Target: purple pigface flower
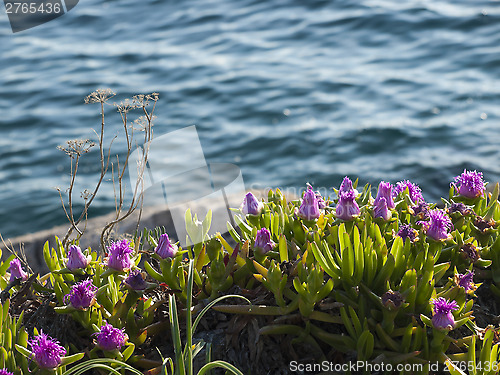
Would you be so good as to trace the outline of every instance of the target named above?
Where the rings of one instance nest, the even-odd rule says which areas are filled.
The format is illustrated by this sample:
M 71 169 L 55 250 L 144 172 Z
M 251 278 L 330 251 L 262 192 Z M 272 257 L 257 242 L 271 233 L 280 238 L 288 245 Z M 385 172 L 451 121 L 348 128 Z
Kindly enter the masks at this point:
M 91 260 L 90 256 L 85 257 L 80 247 L 75 245 L 71 245 L 68 249 L 68 260 L 66 266 L 69 270 L 73 271 L 77 269 L 85 269 Z
M 397 236 L 401 237 L 403 239 L 403 243 L 405 243 L 406 239 L 409 239 L 411 243 L 415 242 L 419 238 L 417 236 L 418 232 L 408 224 L 404 224 L 402 225 L 401 225 L 398 232 L 397 231 Z
M 356 198 L 359 194 L 359 193 L 356 188 L 355 190 L 353 187 L 353 184 L 351 180 L 346 176 L 343 180 L 338 191 L 338 194 L 340 197 L 340 193 L 343 192 L 353 191 Z
M 247 193 L 240 207 L 241 212 L 242 211 L 243 215 L 260 215 L 264 207 L 262 202 L 257 199 L 250 191 L 249 193 Z
M 440 329 L 453 329 L 455 325 L 455 321 L 452 312 L 453 310 L 457 310 L 459 307 L 455 300 L 450 302 L 442 297 L 440 297 L 436 300 L 431 301 L 434 305 L 434 315 L 432 319 L 432 322 L 435 328 Z
M 54 369 L 58 367 L 62 361 L 62 357 L 66 355 L 66 349 L 59 344 L 59 342 L 52 338 L 42 332 L 37 336 L 36 336 L 31 340 L 29 342 L 34 359 L 38 366 L 42 369 Z
M 485 190 L 485 184 L 483 180 L 483 176 L 481 172 L 473 171 L 468 171 L 464 169 L 464 172 L 459 176 L 455 176 L 454 183 L 450 184 L 458 190 L 458 194 L 466 198 L 476 198 L 483 195 Z
M 340 192 L 346 192 L 352 190 L 354 190 L 352 181 L 346 176 L 343 180 L 340 186 L 339 191 Z
M 302 202 L 300 207 L 298 211 L 298 215 L 305 220 L 314 220 L 319 218 L 320 216 L 319 204 L 315 194 L 310 185 L 304 194 Z
M 462 255 L 464 259 L 468 261 L 469 263 L 473 263 L 480 259 L 480 254 L 477 248 L 471 243 L 465 243 L 460 247 L 459 251 Z
M 319 191 L 315 191 L 315 195 L 318 202 L 318 205 L 319 209 L 324 209 L 327 205 L 323 197 L 320 193 Z
M 18 258 L 14 258 L 10 263 L 8 270 L 10 273 L 10 277 L 9 281 L 10 283 L 14 281 L 16 279 L 22 279 L 22 281 L 26 281 L 28 279 L 28 275 L 22 268 L 20 260 Z
M 264 254 L 271 250 L 275 247 L 275 243 L 271 240 L 271 235 L 270 231 L 266 228 L 263 228 L 259 230 L 258 229 L 254 245 L 254 249 L 259 250 Z
M 123 345 L 127 342 L 128 338 L 127 334 L 124 333 L 123 330 L 113 327 L 111 324 L 107 323 L 100 327 L 100 331 L 92 334 L 96 336 L 96 345 L 104 351 L 109 351 L 120 350 Z
M 423 227 L 424 231 L 426 235 L 434 240 L 438 241 L 442 241 L 451 238 L 449 231 L 451 230 L 453 226 L 450 219 L 445 212 L 439 209 L 435 209 L 428 212 L 429 222 L 419 222 Z
M 95 294 L 97 290 L 96 286 L 92 284 L 92 280 L 88 279 L 74 285 L 71 289 L 70 293 L 65 296 L 65 302 L 69 301 L 75 309 L 84 310 L 92 306 L 95 302 Z
M 345 221 L 349 221 L 355 218 L 360 215 L 360 210 L 358 205 L 355 199 L 355 194 L 354 189 L 346 192 L 340 192 L 339 197 L 338 203 L 335 210 L 335 216 L 340 219 Z
M 178 247 L 170 242 L 168 235 L 166 233 L 161 235 L 158 242 L 158 246 L 155 248 L 154 252 L 159 255 L 162 259 L 170 258 L 174 258 L 176 255 L 178 251 Z
M 423 219 L 427 219 L 428 217 L 429 205 L 425 202 L 422 201 L 417 204 L 418 205 L 412 206 L 410 211 L 412 214 L 418 218 Z
M 473 291 L 477 288 L 473 281 L 474 272 L 472 271 L 467 272 L 469 273 L 455 275 L 455 282 L 459 287 L 463 287 L 464 288 L 466 292 Z
M 389 309 L 391 310 L 395 310 L 400 308 L 405 301 L 404 298 L 400 292 L 390 290 L 388 291 L 382 295 L 381 300 L 384 306 Z
M 395 204 L 392 195 L 392 188 L 393 188 L 392 184 L 391 184 L 387 182 L 381 181 L 379 185 L 377 195 L 375 201 L 376 201 L 381 198 L 385 198 L 386 204 L 389 209 L 393 209 L 395 208 Z
M 396 186 L 394 186 L 392 193 L 395 198 L 398 194 L 404 192 L 408 187 L 409 195 L 409 196 L 413 203 L 417 205 L 421 202 L 425 202 L 421 190 L 419 186 L 413 183 L 408 180 L 404 180 L 404 181 L 397 182 Z
M 483 233 L 486 233 L 496 226 L 496 224 L 495 220 L 491 219 L 490 220 L 486 220 L 479 216 L 476 216 L 473 223 L 476 228 Z
M 0 369 L 0 375 L 14 375 L 13 373 L 4 368 L 5 369 Z
M 388 208 L 388 206 L 386 202 L 386 198 L 382 197 L 378 197 L 375 201 L 374 203 L 373 212 L 375 218 L 381 218 L 385 221 L 387 221 L 392 217 L 392 213 L 391 212 Z
M 144 279 L 142 273 L 138 270 L 137 269 L 131 271 L 128 276 L 123 282 L 127 287 L 133 290 L 138 291 L 142 291 L 148 288 L 148 284 Z
M 451 205 L 447 210 L 448 214 L 453 215 L 451 214 L 458 213 L 461 215 L 464 216 L 468 215 L 472 213 L 472 210 L 464 204 L 460 202 L 458 203 L 453 202 Z
M 130 246 L 130 242 L 126 240 L 120 240 L 112 243 L 108 248 L 108 258 L 107 265 L 108 267 L 118 271 L 126 271 L 132 267 L 133 263 L 130 258 L 130 254 L 134 251 Z

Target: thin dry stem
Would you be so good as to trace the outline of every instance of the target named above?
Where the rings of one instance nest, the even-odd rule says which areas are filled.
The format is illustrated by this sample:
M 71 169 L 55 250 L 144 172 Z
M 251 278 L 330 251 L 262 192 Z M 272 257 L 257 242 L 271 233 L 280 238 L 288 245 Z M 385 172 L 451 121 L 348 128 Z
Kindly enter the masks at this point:
M 111 148 L 116 136 L 112 138 L 106 148 L 104 144 L 105 110 L 104 106 L 108 103 L 109 99 L 115 96 L 115 93 L 108 89 L 99 89 L 89 95 L 85 99 L 85 103 L 99 103 L 101 112 L 101 127 L 99 133 L 94 130 L 98 140 L 94 143 L 87 140 L 80 140 L 68 141 L 66 147 L 58 147 L 70 157 L 70 182 L 67 191 L 67 205 L 60 189 L 57 189 L 59 193 L 64 212 L 71 225 L 68 230 L 62 242 L 63 246 L 67 246 L 73 233 L 77 233 L 74 240 L 79 240 L 83 235 L 86 228 L 89 208 L 97 194 L 107 173 L 111 164 L 111 177 L 115 198 L 115 208 L 116 214 L 111 222 L 107 223 L 101 234 L 101 246 L 103 250 L 115 225 L 131 215 L 140 206 L 139 221 L 142 213 L 144 183 L 143 176 L 147 162 L 149 147 L 153 134 L 154 111 L 160 96 L 156 93 L 145 95 L 137 95 L 118 104 L 114 104 L 120 114 L 123 126 L 127 150 L 123 163 L 117 158 L 116 167 L 111 161 Z M 99 178 L 92 192 L 86 189 L 82 192 L 80 198 L 84 199 L 84 207 L 79 217 L 75 220 L 74 209 L 74 190 L 80 159 L 85 154 L 96 144 L 99 146 L 100 162 L 100 173 Z M 133 192 L 130 204 L 125 208 L 125 199 L 126 187 L 124 183 L 125 172 L 128 167 L 134 141 L 134 127 L 129 124 L 128 113 L 135 109 L 140 109 L 143 113 L 141 123 L 144 134 L 144 145 L 139 163 L 138 176 Z M 84 221 L 83 229 L 78 226 Z
M 121 114 L 127 145 L 127 152 L 122 166 L 120 166 L 120 161 L 117 156 L 117 173 L 118 193 L 115 188 L 115 205 L 118 201 L 118 207 L 116 211 L 115 219 L 108 223 L 103 229 L 101 235 L 101 245 L 104 249 L 105 244 L 108 240 L 114 226 L 128 217 L 140 206 L 139 216 L 139 220 L 142 215 L 142 210 L 144 183 L 143 176 L 147 162 L 150 141 L 152 141 L 154 112 L 156 104 L 159 98 L 157 92 L 149 95 L 137 95 L 133 97 L 132 104 L 127 103 L 119 106 L 118 110 Z M 131 201 L 127 209 L 124 210 L 124 200 L 126 188 L 123 183 L 125 172 L 128 166 L 133 143 L 133 132 L 134 128 L 130 127 L 130 133 L 127 114 L 131 107 L 136 108 L 142 108 L 145 119 L 143 129 L 145 133 L 144 144 L 142 151 L 141 160 L 139 161 L 138 176 L 134 189 Z M 113 169 L 113 186 L 116 184 Z M 149 112 L 147 107 L 152 103 L 152 107 Z M 140 227 L 138 220 L 136 228 Z
M 19 244 L 19 251 L 16 251 L 11 241 L 9 239 L 9 244 L 6 243 L 3 237 L 0 232 L 0 239 L 2 242 L 6 250 L 15 255 L 21 262 L 26 268 L 30 274 L 34 274 L 33 270 L 30 266 L 27 260 L 24 244 L 23 243 Z

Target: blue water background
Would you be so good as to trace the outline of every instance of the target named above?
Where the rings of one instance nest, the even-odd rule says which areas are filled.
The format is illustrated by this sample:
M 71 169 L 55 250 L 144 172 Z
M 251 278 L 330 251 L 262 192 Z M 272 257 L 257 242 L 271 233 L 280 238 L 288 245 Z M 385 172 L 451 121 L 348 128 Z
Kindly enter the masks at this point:
M 113 102 L 137 93 L 160 92 L 155 131 L 157 135 L 195 124 L 208 162 L 232 162 L 241 167 L 247 187 L 303 187 L 306 182 L 325 189 L 339 185 L 343 176 L 360 177 L 360 183 L 410 179 L 420 185 L 428 202 L 447 194 L 450 181 L 465 168 L 481 170 L 488 181 L 500 181 L 499 117 L 500 113 L 500 1 L 427 0 L 417 1 L 359 0 L 355 1 L 229 0 L 172 1 L 167 0 L 82 0 L 71 12 L 50 23 L 13 35 L 3 6 L 0 19 L 0 232 L 6 237 L 32 232 L 66 222 L 54 186 L 68 186 L 69 159 L 55 147 L 72 138 L 95 138 L 91 130 L 99 127 L 99 107 L 82 103 L 85 96 L 96 88 L 109 87 L 119 94 Z M 78 189 L 92 186 L 100 169 L 96 150 L 82 161 Z M 107 181 L 95 203 L 94 215 L 114 210 L 111 182 Z M 109 139 L 120 132 L 120 122 L 109 106 L 106 135 Z M 116 141 L 112 151 L 123 154 L 124 142 Z

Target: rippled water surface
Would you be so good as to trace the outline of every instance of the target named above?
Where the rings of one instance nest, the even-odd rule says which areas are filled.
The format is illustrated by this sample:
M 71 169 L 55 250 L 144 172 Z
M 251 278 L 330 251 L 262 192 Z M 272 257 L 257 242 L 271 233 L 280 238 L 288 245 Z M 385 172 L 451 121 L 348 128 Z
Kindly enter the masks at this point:
M 69 160 L 56 147 L 71 138 L 95 138 L 91 129 L 99 126 L 99 107 L 83 104 L 83 98 L 98 87 L 109 87 L 119 94 L 116 101 L 136 93 L 158 92 L 161 98 L 157 108 L 156 135 L 196 124 L 207 161 L 236 163 L 242 170 L 247 187 L 303 187 L 306 181 L 323 188 L 338 186 L 343 176 L 359 177 L 361 183 L 409 179 L 421 185 L 429 202 L 447 193 L 450 180 L 465 168 L 482 170 L 488 181 L 500 181 L 499 145 L 500 83 L 500 1 L 407 1 L 361 0 L 357 1 L 227 0 L 173 1 L 85 0 L 63 17 L 24 32 L 12 34 L 5 11 L 0 16 L 0 232 L 7 237 L 50 227 L 65 221 L 55 187 L 68 185 Z M 82 163 L 79 188 L 94 182 L 99 169 L 96 151 Z M 113 210 L 112 188 L 108 181 L 96 205 L 95 214 Z M 110 106 L 106 134 L 109 139 L 120 130 L 120 123 Z M 112 150 L 122 154 L 125 145 L 118 141 Z

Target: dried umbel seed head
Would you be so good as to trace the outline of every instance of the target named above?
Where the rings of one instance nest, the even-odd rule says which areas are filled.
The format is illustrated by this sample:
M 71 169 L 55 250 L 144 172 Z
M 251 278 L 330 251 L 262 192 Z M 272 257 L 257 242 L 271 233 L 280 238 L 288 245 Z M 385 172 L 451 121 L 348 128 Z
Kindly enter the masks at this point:
M 153 93 L 145 95 L 146 94 L 142 94 L 134 95 L 132 98 L 132 103 L 138 107 L 142 108 L 143 107 L 147 107 L 152 102 L 153 104 L 157 102 L 159 99 L 159 94 L 155 92 L 153 92 Z
M 476 247 L 471 243 L 464 243 L 460 248 L 460 252 L 464 258 L 466 260 L 472 263 L 476 262 L 480 258 L 480 254 Z
M 115 103 L 113 104 L 117 109 L 118 112 L 124 114 L 125 114 L 137 108 L 137 105 L 133 104 L 131 100 L 127 98 L 119 103 L 120 104 Z
M 404 299 L 402 295 L 397 291 L 388 290 L 382 297 L 381 297 L 383 305 L 387 308 L 392 310 L 400 308 L 403 303 L 404 303 Z
M 75 139 L 73 140 L 69 140 L 66 142 L 66 146 L 58 146 L 57 148 L 62 151 L 66 153 L 70 158 L 74 159 L 83 155 L 89 152 L 91 148 L 95 146 L 95 142 L 93 142 L 88 139 Z
M 92 103 L 99 103 L 103 104 L 107 102 L 110 98 L 115 96 L 116 94 L 110 89 L 97 89 L 97 90 L 88 95 L 85 99 L 85 103 L 87 104 Z
M 135 130 L 138 130 L 143 132 L 147 132 L 150 131 L 150 128 L 153 127 L 156 121 L 157 117 L 157 116 L 152 115 L 154 116 L 141 116 L 134 120 L 134 125 L 130 126 Z

